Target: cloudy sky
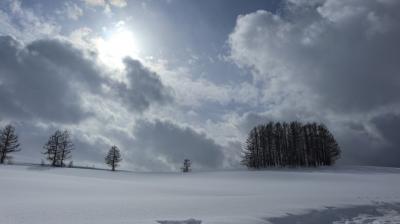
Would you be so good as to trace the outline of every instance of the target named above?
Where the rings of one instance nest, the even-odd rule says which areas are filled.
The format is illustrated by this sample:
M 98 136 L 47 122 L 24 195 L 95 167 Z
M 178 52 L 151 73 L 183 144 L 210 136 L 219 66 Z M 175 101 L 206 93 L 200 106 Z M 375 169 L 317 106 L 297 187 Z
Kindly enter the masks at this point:
M 105 153 L 114 143 L 122 150 L 123 160 L 122 168 L 143 171 L 177 170 L 184 158 L 191 158 L 196 169 L 225 169 L 238 168 L 242 144 L 253 125 L 270 121 L 315 121 L 325 123 L 335 135 L 343 151 L 340 164 L 400 166 L 400 12 L 400 0 L 289 0 L 285 1 L 193 0 L 70 0 L 64 1 L 42 0 L 2 0 L 0 4 L 0 126 L 10 123 L 16 126 L 23 150 L 15 155 L 15 161 L 40 162 L 43 144 L 56 129 L 67 129 L 71 131 L 76 150 L 72 153 L 75 164 L 102 167 Z

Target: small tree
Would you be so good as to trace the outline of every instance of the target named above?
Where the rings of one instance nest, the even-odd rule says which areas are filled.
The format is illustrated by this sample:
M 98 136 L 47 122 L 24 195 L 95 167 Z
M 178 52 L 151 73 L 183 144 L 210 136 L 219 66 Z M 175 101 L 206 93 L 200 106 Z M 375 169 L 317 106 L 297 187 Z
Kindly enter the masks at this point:
M 64 161 L 71 158 L 71 152 L 74 148 L 74 145 L 73 145 L 71 140 L 69 131 L 66 130 L 62 132 L 60 130 L 56 130 L 54 134 L 50 136 L 48 141 L 47 142 L 44 146 L 45 152 L 42 153 L 46 155 L 46 159 L 51 162 L 49 163 L 53 166 L 61 166 L 61 167 L 65 166 Z
M 184 159 L 183 166 L 181 168 L 182 172 L 190 172 L 191 170 L 191 161 L 188 159 Z
M 114 145 L 115 146 L 112 146 L 105 158 L 105 160 L 106 164 L 110 166 L 112 169 L 112 171 L 115 171 L 115 169 L 118 165 L 118 163 L 122 161 L 122 159 L 118 147 Z
M 64 161 L 71 158 L 71 152 L 74 148 L 74 146 L 71 140 L 70 133 L 68 130 L 63 131 L 61 137 L 60 141 L 61 143 L 59 147 L 59 163 L 61 167 L 65 166 Z
M 59 149 L 61 144 L 62 132 L 59 130 L 57 130 L 54 134 L 50 136 L 48 141 L 47 142 L 44 146 L 45 152 L 42 153 L 46 155 L 46 158 L 50 163 L 53 166 L 57 166 L 60 158 Z
M 8 154 L 11 153 L 20 151 L 18 139 L 18 137 L 15 133 L 15 129 L 12 125 L 8 125 L 1 131 L 0 136 L 0 164 L 4 163 L 6 159 L 11 161 L 11 156 Z

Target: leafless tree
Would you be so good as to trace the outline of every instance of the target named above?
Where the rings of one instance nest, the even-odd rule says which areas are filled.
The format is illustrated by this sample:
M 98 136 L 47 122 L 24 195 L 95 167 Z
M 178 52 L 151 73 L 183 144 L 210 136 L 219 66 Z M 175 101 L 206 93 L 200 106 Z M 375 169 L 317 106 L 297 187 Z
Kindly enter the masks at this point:
M 15 128 L 11 125 L 8 125 L 1 131 L 0 136 L 0 164 L 4 163 L 6 159 L 10 161 L 12 157 L 8 154 L 20 151 L 20 145 L 18 141 L 18 137 L 15 132 Z
M 337 159 L 339 159 L 341 151 L 339 146 L 332 134 L 324 124 L 310 123 L 303 124 L 296 121 L 288 123 L 270 122 L 264 125 L 258 125 L 251 130 L 247 139 L 242 158 L 242 164 L 250 168 L 279 167 L 283 167 L 288 166 L 293 167 L 302 166 L 328 166 L 334 164 Z
M 46 155 L 46 158 L 50 163 L 53 166 L 61 166 L 61 167 L 65 166 L 64 161 L 71 158 L 71 152 L 74 148 L 73 144 L 72 143 L 69 131 L 66 130 L 62 132 L 60 130 L 56 130 L 54 134 L 50 136 L 48 141 L 47 142 L 44 146 L 45 152 L 42 153 Z
M 182 172 L 190 172 L 191 170 L 191 161 L 188 159 L 184 159 L 183 166 L 181 168 Z

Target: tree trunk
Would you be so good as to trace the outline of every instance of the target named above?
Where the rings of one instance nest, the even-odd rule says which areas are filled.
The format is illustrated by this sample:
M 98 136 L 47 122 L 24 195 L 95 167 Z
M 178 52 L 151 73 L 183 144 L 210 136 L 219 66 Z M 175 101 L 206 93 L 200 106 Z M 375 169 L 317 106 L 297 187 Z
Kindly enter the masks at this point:
M 0 164 L 3 164 L 5 159 L 5 153 L 2 153 L 1 156 L 0 160 Z

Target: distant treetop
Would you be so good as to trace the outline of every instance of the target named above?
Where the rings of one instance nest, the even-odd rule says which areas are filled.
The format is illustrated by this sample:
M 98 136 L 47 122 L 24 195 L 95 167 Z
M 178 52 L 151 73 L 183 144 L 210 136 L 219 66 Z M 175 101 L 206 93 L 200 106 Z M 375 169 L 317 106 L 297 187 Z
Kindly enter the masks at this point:
M 272 122 L 254 127 L 249 133 L 242 156 L 242 164 L 250 168 L 281 167 L 307 167 L 326 166 L 333 165 L 340 156 L 341 152 L 340 148 L 334 137 L 324 124 L 310 123 L 303 124 L 296 121 L 288 123 Z

